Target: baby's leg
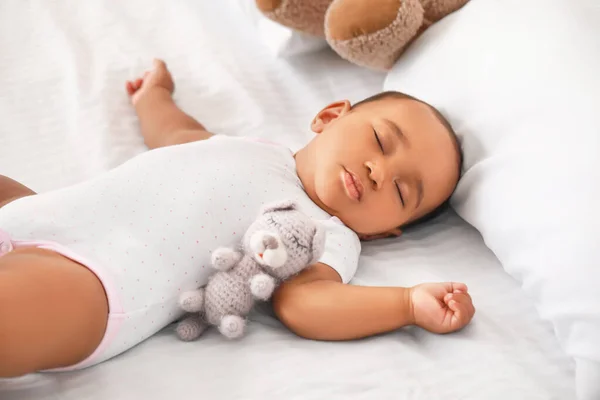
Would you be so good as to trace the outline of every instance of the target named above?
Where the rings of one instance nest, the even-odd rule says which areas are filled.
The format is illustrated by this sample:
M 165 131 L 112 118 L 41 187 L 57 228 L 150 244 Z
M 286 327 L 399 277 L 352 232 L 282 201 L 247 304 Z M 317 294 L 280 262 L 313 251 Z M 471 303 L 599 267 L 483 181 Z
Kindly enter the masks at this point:
M 40 370 L 71 366 L 89 356 L 99 345 L 105 333 L 108 315 L 108 304 L 102 284 L 92 272 L 79 264 L 51 251 L 34 248 L 22 248 L 0 257 L 0 377 L 13 377 Z
M 34 191 L 21 184 L 20 183 L 0 174 L 0 208 L 10 202 L 19 198 L 27 196 L 36 194 Z

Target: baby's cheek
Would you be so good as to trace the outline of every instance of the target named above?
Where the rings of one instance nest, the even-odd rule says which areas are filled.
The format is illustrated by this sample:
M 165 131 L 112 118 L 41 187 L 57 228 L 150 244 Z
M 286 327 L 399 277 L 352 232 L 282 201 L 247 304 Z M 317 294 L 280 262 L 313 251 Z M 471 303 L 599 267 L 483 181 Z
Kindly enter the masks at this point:
M 385 200 L 379 200 L 369 204 L 369 206 L 362 210 L 360 214 L 364 222 L 365 226 L 368 226 L 369 231 L 379 233 L 385 232 L 400 226 L 402 222 L 401 213 L 397 206 Z

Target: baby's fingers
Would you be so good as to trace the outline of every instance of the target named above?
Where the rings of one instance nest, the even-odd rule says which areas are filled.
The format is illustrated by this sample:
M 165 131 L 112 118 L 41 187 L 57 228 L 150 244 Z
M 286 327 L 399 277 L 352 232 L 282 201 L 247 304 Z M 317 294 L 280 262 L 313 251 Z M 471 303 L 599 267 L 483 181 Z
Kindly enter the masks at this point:
M 467 286 L 463 283 L 456 282 L 452 282 L 452 291 L 456 293 L 457 292 L 465 292 L 465 294 L 468 290 Z
M 472 319 L 474 312 L 474 308 L 471 299 L 469 295 L 464 293 L 457 294 L 451 294 L 446 302 L 449 309 L 453 312 L 455 317 L 462 326 L 467 323 Z

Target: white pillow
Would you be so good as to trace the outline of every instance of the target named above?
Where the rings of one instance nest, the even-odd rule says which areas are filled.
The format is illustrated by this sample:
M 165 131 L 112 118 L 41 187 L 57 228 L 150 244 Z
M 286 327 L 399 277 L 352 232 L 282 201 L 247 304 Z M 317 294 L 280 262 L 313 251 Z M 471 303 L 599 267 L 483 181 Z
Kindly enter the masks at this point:
M 534 300 L 541 317 L 551 322 L 564 350 L 575 359 L 578 396 L 582 399 L 600 399 L 600 8 L 595 0 L 473 0 L 458 12 L 430 28 L 401 58 L 387 77 L 384 89 L 404 91 L 431 103 L 447 115 L 462 139 L 465 158 L 465 172 L 453 200 L 453 205 L 462 217 L 477 228 L 507 270 Z
M 261 15 L 258 21 L 258 29 L 263 42 L 276 57 L 287 57 L 315 52 L 326 48 L 328 45 L 325 38 L 306 34 L 291 29 L 281 25 Z

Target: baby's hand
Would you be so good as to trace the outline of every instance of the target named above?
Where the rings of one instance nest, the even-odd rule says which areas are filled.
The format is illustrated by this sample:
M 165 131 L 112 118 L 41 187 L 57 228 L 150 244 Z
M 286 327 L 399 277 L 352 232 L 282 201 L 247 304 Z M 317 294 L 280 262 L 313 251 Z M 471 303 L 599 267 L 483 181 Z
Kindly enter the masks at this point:
M 126 81 L 126 89 L 133 105 L 135 106 L 141 97 L 151 89 L 157 87 L 165 89 L 172 94 L 174 90 L 174 83 L 171 74 L 167 68 L 166 64 L 162 60 L 156 59 L 153 62 L 153 66 L 151 70 L 145 72 L 142 78 L 139 78 L 133 81 Z
M 447 283 L 430 283 L 418 285 L 411 289 L 411 299 L 414 323 L 419 326 L 433 333 L 447 333 L 461 329 L 471 321 L 475 312 L 473 304 L 466 285 L 459 283 L 445 282 Z

